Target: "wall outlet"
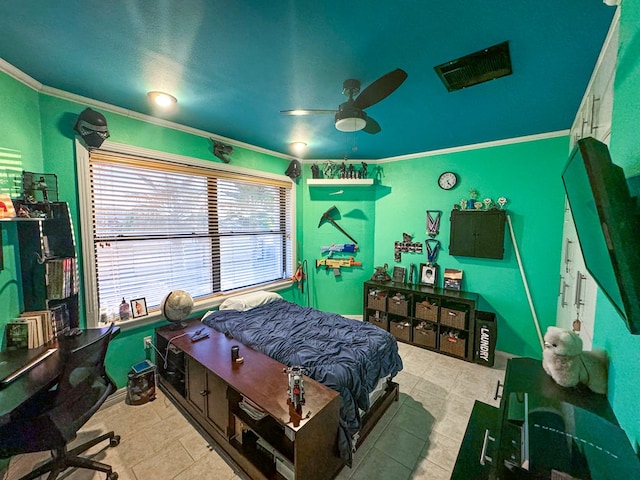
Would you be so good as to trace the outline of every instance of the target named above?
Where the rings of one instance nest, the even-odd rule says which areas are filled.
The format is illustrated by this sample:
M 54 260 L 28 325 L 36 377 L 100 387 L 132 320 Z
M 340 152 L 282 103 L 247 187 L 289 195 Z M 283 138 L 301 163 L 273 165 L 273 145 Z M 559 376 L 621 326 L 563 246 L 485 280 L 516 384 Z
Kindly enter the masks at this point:
M 144 348 L 147 349 L 152 348 L 152 338 L 151 336 L 147 336 L 143 338 L 144 344 Z

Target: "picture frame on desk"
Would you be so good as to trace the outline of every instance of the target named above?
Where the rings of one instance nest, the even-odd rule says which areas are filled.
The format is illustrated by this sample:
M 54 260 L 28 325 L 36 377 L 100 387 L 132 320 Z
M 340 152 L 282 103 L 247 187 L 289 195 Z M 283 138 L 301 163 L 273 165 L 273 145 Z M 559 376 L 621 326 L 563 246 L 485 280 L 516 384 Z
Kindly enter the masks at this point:
M 131 300 L 131 307 L 132 317 L 135 318 L 143 317 L 148 315 L 148 311 L 146 302 L 146 298 L 140 298 Z

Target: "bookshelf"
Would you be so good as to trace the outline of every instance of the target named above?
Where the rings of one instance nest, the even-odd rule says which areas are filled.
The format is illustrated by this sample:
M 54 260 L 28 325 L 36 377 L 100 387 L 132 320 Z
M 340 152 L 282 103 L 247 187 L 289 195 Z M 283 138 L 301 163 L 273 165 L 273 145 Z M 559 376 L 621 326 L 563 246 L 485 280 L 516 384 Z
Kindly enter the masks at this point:
M 75 238 L 68 205 L 66 202 L 43 202 L 26 204 L 32 211 L 39 210 L 46 215 L 39 221 L 16 221 L 20 262 L 20 275 L 25 311 L 33 311 L 50 310 L 54 316 L 58 315 L 64 318 L 72 328 L 79 325 L 78 280 Z

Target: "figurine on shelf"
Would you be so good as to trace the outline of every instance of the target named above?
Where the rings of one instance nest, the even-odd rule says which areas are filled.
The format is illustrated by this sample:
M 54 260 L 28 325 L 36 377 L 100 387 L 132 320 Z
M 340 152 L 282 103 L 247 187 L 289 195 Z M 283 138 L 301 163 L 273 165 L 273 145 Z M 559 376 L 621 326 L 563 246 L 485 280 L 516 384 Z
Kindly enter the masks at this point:
M 476 200 L 479 194 L 479 192 L 475 189 L 470 189 L 469 191 L 469 195 L 470 199 L 468 202 L 468 206 L 470 209 L 474 209 L 475 207 Z
M 362 167 L 360 173 L 360 178 L 365 179 L 367 178 L 367 170 L 368 166 L 367 163 L 363 162 L 361 164 Z
M 319 169 L 318 165 L 314 163 L 311 167 L 312 177 L 314 179 L 319 179 L 320 177 Z
M 36 188 L 42 192 L 43 202 L 48 202 L 48 195 L 47 193 L 48 187 L 44 177 L 45 176 L 41 176 L 38 181 L 36 185 Z

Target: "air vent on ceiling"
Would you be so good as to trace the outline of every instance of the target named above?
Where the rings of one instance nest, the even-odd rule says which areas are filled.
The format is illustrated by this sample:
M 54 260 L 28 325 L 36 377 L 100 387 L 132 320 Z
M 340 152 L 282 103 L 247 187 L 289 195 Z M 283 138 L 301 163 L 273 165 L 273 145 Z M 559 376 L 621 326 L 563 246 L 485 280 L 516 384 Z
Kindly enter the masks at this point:
M 496 45 L 434 67 L 436 72 L 449 92 L 454 91 L 511 74 L 512 72 L 508 41 L 503 43 Z

